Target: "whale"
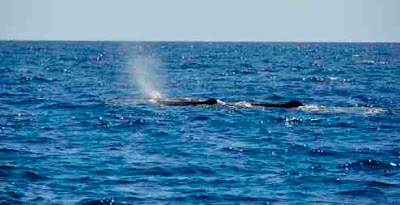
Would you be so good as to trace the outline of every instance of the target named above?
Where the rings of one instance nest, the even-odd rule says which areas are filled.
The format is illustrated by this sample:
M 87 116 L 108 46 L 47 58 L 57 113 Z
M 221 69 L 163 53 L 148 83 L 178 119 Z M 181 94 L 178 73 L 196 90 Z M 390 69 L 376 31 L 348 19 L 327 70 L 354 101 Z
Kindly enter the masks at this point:
M 215 98 L 210 98 L 206 100 L 156 100 L 155 103 L 160 104 L 172 106 L 188 106 L 205 105 L 215 105 L 219 103 Z
M 254 106 L 269 107 L 288 108 L 294 108 L 302 106 L 305 106 L 302 103 L 296 100 L 294 100 L 281 104 L 267 104 L 269 103 L 262 104 L 256 103 L 250 105 Z
M 223 102 L 214 98 L 210 98 L 206 100 L 163 100 L 159 99 L 154 103 L 172 106 L 187 106 L 208 105 L 213 105 L 222 104 L 219 102 Z M 278 103 L 274 104 L 270 103 L 250 103 L 251 106 L 267 107 L 286 108 L 294 108 L 299 107 L 304 105 L 300 102 L 296 100 L 293 100 L 285 103 Z M 226 103 L 224 102 L 224 104 L 228 104 Z
M 341 113 L 356 114 L 377 115 L 391 112 L 387 108 L 367 106 L 345 107 L 324 106 L 320 105 L 304 104 L 296 100 L 292 100 L 285 103 L 250 103 L 245 101 L 233 102 L 225 102 L 214 98 L 210 98 L 205 100 L 187 99 L 188 98 L 180 99 L 167 99 L 159 97 L 148 99 L 149 98 L 137 99 L 128 98 L 112 99 L 104 99 L 104 104 L 111 104 L 115 105 L 120 104 L 149 104 L 147 103 L 155 104 L 171 106 L 212 106 L 225 105 L 237 107 L 254 107 L 277 108 L 296 108 L 302 111 L 317 113 L 329 113 L 334 114 Z

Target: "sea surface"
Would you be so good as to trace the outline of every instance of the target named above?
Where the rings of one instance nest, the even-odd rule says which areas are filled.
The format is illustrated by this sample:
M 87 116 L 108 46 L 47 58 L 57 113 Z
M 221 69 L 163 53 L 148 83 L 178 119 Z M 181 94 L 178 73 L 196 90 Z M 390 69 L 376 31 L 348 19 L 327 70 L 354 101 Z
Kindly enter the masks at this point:
M 388 43 L 243 43 L 189 42 L 78 42 L 0 41 L 0 202 L 6 204 L 400 204 L 400 44 Z M 147 93 L 154 90 L 160 92 L 163 98 L 204 100 L 212 97 L 231 104 L 207 106 L 169 106 L 150 103 Z M 246 103 L 282 103 L 296 99 L 306 106 L 291 109 L 251 107 Z

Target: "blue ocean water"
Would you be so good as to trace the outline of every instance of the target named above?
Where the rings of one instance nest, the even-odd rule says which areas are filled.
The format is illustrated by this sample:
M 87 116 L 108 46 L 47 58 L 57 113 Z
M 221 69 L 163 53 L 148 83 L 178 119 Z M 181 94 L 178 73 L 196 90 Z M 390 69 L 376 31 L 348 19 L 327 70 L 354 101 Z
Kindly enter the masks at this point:
M 7 204 L 234 204 L 312 204 L 400 204 L 400 44 L 380 43 L 256 43 L 160 42 L 52 42 L 0 41 L 0 201 Z M 292 100 L 299 100 L 308 106 L 292 109 L 252 107 L 227 105 L 213 106 L 167 106 L 150 103 L 141 92 L 143 88 L 135 86 L 139 73 L 130 71 L 143 56 L 145 60 L 138 66 L 158 67 L 144 82 L 158 88 L 162 95 L 171 98 L 206 99 L 212 97 L 224 101 L 240 102 L 283 103 Z

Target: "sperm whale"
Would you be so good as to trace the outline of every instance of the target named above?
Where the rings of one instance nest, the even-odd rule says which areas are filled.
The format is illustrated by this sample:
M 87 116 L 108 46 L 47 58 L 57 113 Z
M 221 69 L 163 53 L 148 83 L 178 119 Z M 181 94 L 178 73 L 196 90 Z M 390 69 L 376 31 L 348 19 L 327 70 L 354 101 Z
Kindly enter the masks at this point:
M 210 99 L 202 101 L 203 100 L 162 100 L 158 99 L 154 101 L 155 103 L 160 104 L 172 106 L 188 106 L 205 105 L 213 105 L 218 104 L 218 101 L 216 99 L 212 98 L 210 98 Z
M 152 102 L 159 104 L 162 104 L 172 106 L 186 106 L 207 105 L 212 105 L 221 104 L 219 103 L 223 101 L 220 101 L 214 98 L 210 98 L 206 100 L 166 100 L 158 99 Z M 272 103 L 257 103 L 249 104 L 252 106 L 268 107 L 287 108 L 295 108 L 303 105 L 302 103 L 296 100 L 294 100 L 284 103 L 270 104 Z
M 265 103 L 267 104 L 262 104 L 256 103 L 250 105 L 254 106 L 269 107 L 288 108 L 294 108 L 302 106 L 305 106 L 302 103 L 296 100 L 294 100 L 281 104 L 271 104 Z

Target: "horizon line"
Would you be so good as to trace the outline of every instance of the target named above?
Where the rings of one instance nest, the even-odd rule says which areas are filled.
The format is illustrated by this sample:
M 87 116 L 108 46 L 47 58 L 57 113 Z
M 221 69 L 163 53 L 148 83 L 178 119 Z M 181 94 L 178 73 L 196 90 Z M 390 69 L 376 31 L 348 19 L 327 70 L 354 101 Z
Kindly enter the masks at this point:
M 280 40 L 271 41 L 257 40 L 114 40 L 109 39 L 105 40 L 94 40 L 96 39 L 91 40 L 85 39 L 80 40 L 74 39 L 76 40 L 56 39 L 0 39 L 0 41 L 12 41 L 19 42 L 23 41 L 36 42 L 119 42 L 124 43 L 122 42 L 131 43 L 368 43 L 372 44 L 376 43 L 380 44 L 389 43 L 393 43 L 395 44 L 400 43 L 400 41 L 327 41 L 323 40 L 309 41 L 302 41 Z

